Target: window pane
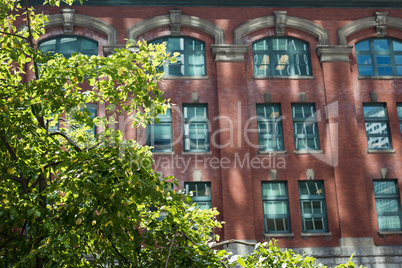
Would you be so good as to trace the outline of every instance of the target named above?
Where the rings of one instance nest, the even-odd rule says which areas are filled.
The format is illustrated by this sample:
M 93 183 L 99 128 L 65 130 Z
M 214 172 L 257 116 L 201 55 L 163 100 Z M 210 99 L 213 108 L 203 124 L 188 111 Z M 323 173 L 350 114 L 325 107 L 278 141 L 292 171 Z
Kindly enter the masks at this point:
M 51 52 L 63 54 L 62 55 L 67 58 L 69 57 L 74 53 L 81 53 L 89 56 L 98 54 L 98 42 L 93 40 L 78 36 L 59 36 L 40 42 L 39 41 L 39 46 L 42 51 L 47 52 Z
M 370 45 L 368 40 L 366 41 L 360 42 L 356 44 L 356 50 L 359 51 L 370 51 Z
M 402 51 L 402 42 L 393 41 L 393 50 L 396 51 Z
M 273 38 L 272 40 L 273 50 L 288 50 L 288 40 L 284 38 Z
M 392 67 L 391 66 L 387 66 L 381 67 L 379 65 L 378 70 L 378 74 L 384 76 L 388 75 L 391 76 L 393 75 Z
M 374 181 L 373 183 L 375 196 L 376 195 L 387 194 L 397 194 L 397 186 L 395 182 L 396 181 Z
M 369 55 L 357 55 L 357 60 L 358 64 L 362 64 L 371 65 L 372 63 L 372 57 Z
M 364 116 L 366 118 L 386 118 L 386 110 L 385 106 L 381 105 L 365 105 L 363 106 Z
M 382 65 L 384 64 L 389 65 L 391 64 L 390 56 L 376 56 L 377 64 Z
M 374 43 L 374 47 L 375 51 L 388 51 L 389 49 L 388 39 L 374 39 L 373 42 Z
M 397 65 L 402 65 L 402 56 L 397 56 L 396 54 L 395 59 L 395 61 Z
M 360 75 L 364 76 L 367 75 L 374 75 L 373 67 L 371 66 L 358 66 L 359 74 Z
M 379 226 L 380 230 L 389 229 L 401 229 L 401 217 L 399 216 L 379 216 L 378 219 Z
M 265 183 L 263 184 L 262 185 L 262 195 L 266 197 L 275 196 L 287 196 L 287 194 L 286 187 L 284 183 Z
M 367 134 L 388 134 L 388 130 L 387 123 L 365 123 L 366 130 Z
M 376 205 L 377 211 L 378 213 L 387 212 L 399 212 L 399 207 L 398 200 L 396 199 L 380 199 L 376 200 Z

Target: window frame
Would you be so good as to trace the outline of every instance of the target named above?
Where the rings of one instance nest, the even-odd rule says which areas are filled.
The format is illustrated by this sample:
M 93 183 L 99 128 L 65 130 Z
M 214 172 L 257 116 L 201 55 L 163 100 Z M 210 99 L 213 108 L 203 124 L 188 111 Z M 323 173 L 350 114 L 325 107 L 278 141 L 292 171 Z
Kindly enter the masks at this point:
M 387 107 L 386 103 L 363 103 L 363 109 L 364 123 L 367 141 L 367 145 L 369 150 L 388 150 L 393 149 L 391 135 L 389 121 Z M 364 107 L 369 107 L 367 106 L 378 107 L 383 107 L 385 111 L 385 117 L 382 118 L 378 117 L 367 117 L 365 116 Z M 387 133 L 383 134 L 372 134 L 368 133 L 367 128 L 367 124 L 371 124 L 369 123 L 385 123 L 386 127 Z M 385 148 L 381 148 L 371 147 L 369 141 L 370 138 L 382 138 L 380 137 L 388 138 L 389 143 L 389 147 Z
M 284 151 L 284 140 L 282 119 L 281 104 L 279 103 L 265 103 L 263 104 L 256 104 L 257 127 L 258 141 L 259 147 L 258 145 L 259 151 Z M 275 129 L 277 125 L 280 129 L 279 134 L 269 134 L 268 131 L 263 134 L 260 128 L 260 124 L 264 124 L 269 125 Z M 278 108 L 279 113 L 277 117 L 271 119 L 271 116 L 268 117 L 266 111 L 265 113 L 265 108 L 272 108 Z M 268 144 L 270 139 L 273 139 L 279 136 L 281 147 L 279 148 L 269 148 Z M 258 116 L 258 108 L 263 106 L 264 110 L 265 116 Z M 260 144 L 266 140 L 267 146 L 264 147 Z
M 395 51 L 393 42 L 397 42 L 402 44 L 402 40 L 399 40 L 394 38 L 380 37 L 382 38 L 375 37 L 373 38 L 368 38 L 355 43 L 356 51 L 356 60 L 359 73 L 359 76 L 402 76 L 402 63 L 398 65 L 396 62 L 396 56 L 402 56 L 402 51 Z M 378 68 L 383 67 L 389 66 L 388 64 L 378 64 L 377 56 L 389 56 L 390 60 L 390 65 L 393 74 L 380 74 Z M 388 51 L 376 51 L 374 43 L 375 40 L 387 40 L 388 46 Z M 359 56 L 371 56 L 371 64 L 367 64 L 359 63 Z M 373 74 L 361 74 L 360 67 L 366 67 L 371 65 Z M 357 49 L 358 45 L 367 41 L 369 42 L 369 51 L 361 50 Z M 399 75 L 398 73 L 398 66 L 401 70 Z
M 164 42 L 166 43 L 166 53 L 170 53 L 172 55 L 177 52 L 181 54 L 175 58 L 179 59 L 180 56 L 183 55 L 183 62 L 181 63 L 184 67 L 184 71 L 182 75 L 177 73 L 173 74 L 170 74 L 169 66 L 180 66 L 179 62 L 173 63 L 169 63 L 159 68 L 164 70 L 164 76 L 169 77 L 176 77 L 174 76 L 183 77 L 207 77 L 206 62 L 206 51 L 205 42 L 195 38 L 186 36 L 163 36 L 165 37 L 160 37 L 150 41 L 150 44 L 160 44 Z M 183 49 L 169 49 L 168 43 L 170 39 L 183 39 L 184 47 Z M 188 42 L 189 40 L 197 42 L 202 45 L 203 49 L 199 50 L 192 50 L 188 48 Z M 203 59 L 203 64 L 195 64 L 190 64 L 190 57 L 196 55 L 201 55 Z M 190 68 L 196 66 L 201 66 L 203 65 L 202 74 L 190 74 Z
M 183 151 L 186 152 L 210 152 L 209 135 L 209 125 L 208 108 L 208 104 L 193 104 L 195 103 L 187 104 L 187 103 L 182 105 L 183 115 Z M 186 127 L 187 123 L 188 125 L 193 124 L 204 124 L 206 125 L 207 133 L 206 135 L 196 134 L 198 135 L 190 135 L 190 129 L 188 135 L 186 135 Z M 206 117 L 194 117 L 187 119 L 186 120 L 185 114 L 188 112 L 185 112 L 185 108 L 198 108 L 196 107 L 204 108 L 206 113 Z M 191 144 L 192 144 L 191 140 L 194 139 L 198 139 L 196 140 L 203 139 L 203 138 L 206 140 L 207 148 L 203 149 L 191 149 Z M 189 140 L 190 148 L 190 149 L 186 150 L 186 140 Z
M 315 103 L 292 103 L 291 105 L 292 113 L 292 117 L 293 131 L 294 139 L 295 151 L 315 151 L 320 150 L 319 130 L 318 125 L 317 116 L 317 112 Z M 315 124 L 316 132 L 315 134 L 298 134 L 296 125 L 301 123 L 308 123 L 308 125 Z M 313 111 L 312 115 L 316 115 L 313 117 L 296 117 L 296 113 L 294 112 L 294 108 L 297 107 L 303 107 L 301 106 L 306 106 L 311 109 L 312 107 Z M 308 142 L 304 148 L 299 148 L 298 145 L 298 139 L 311 139 L 316 139 L 317 144 L 315 149 L 308 147 Z
M 158 114 L 157 117 L 158 121 L 159 119 L 159 123 L 154 122 L 153 124 L 148 124 L 147 127 L 147 140 L 146 145 L 154 147 L 151 151 L 154 152 L 172 152 L 173 150 L 173 126 L 172 109 L 167 109 L 165 114 Z M 170 136 L 169 138 L 167 134 L 162 136 L 164 138 L 160 140 L 170 140 L 169 144 L 170 145 L 165 148 L 161 148 L 159 149 L 155 147 L 155 134 L 152 135 L 152 133 L 155 133 L 155 128 L 159 126 L 170 126 Z M 166 115 L 170 114 L 170 117 Z M 160 146 L 163 147 L 165 146 Z
M 396 179 L 377 179 L 373 180 L 373 191 L 374 195 L 378 227 L 379 227 L 379 231 L 401 231 L 402 229 L 402 216 L 401 201 L 399 193 L 398 180 Z M 397 201 L 398 208 L 398 212 L 378 212 L 377 201 L 378 200 L 390 200 L 392 199 Z M 378 182 L 394 182 L 396 190 L 396 194 L 376 194 L 375 191 L 375 183 Z M 381 228 L 380 225 L 380 217 L 383 216 L 399 216 L 400 224 L 400 228 Z
M 197 206 L 201 208 L 201 206 L 199 206 L 199 202 L 200 203 L 208 204 L 210 210 L 212 207 L 212 193 L 211 182 L 197 181 L 199 182 L 184 182 L 185 193 L 190 194 L 190 196 L 193 202 L 197 204 Z M 192 185 L 202 185 L 205 187 L 209 188 L 209 195 L 207 196 L 198 196 L 190 193 L 189 186 Z
M 263 215 L 264 229 L 264 233 L 291 233 L 291 220 L 290 216 L 289 195 L 288 190 L 287 181 L 262 181 L 261 184 L 262 203 Z M 265 214 L 264 205 L 267 202 L 285 202 L 286 204 L 287 214 Z M 266 195 L 264 196 L 263 192 L 264 185 L 268 185 L 270 184 L 283 184 L 285 188 L 286 196 L 282 195 L 270 195 L 272 196 Z M 272 220 L 279 219 L 286 220 L 287 222 L 287 230 L 268 230 L 267 218 L 268 219 L 274 219 Z M 274 223 L 276 225 L 275 220 Z
M 299 194 L 301 219 L 302 229 L 303 232 L 312 233 L 326 233 L 329 229 L 328 225 L 327 210 L 325 192 L 324 180 L 310 180 L 308 181 L 304 180 L 302 181 L 298 181 Z M 306 195 L 301 193 L 301 184 L 305 184 L 320 183 L 322 188 L 323 195 L 319 195 L 315 194 L 316 195 L 309 194 L 311 195 Z M 323 206 L 324 213 L 304 213 L 303 202 L 313 202 L 318 201 L 322 202 Z M 313 219 L 318 218 L 322 218 L 324 225 L 324 229 L 306 229 L 304 218 L 309 218 Z M 314 219 L 312 222 L 314 226 Z M 311 204 L 312 208 L 314 206 Z
M 310 44 L 303 40 L 294 37 L 286 36 L 273 36 L 261 39 L 260 39 L 252 43 L 253 55 L 253 73 L 255 78 L 262 77 L 312 77 L 312 68 L 310 50 Z M 289 66 L 290 70 L 290 74 L 278 74 L 275 72 L 279 65 L 285 65 L 280 63 L 280 59 L 278 63 L 277 56 L 289 55 L 289 57 L 287 62 L 289 63 L 284 66 Z M 289 46 L 291 49 L 274 50 L 272 43 L 275 39 L 287 40 L 286 44 L 287 48 Z M 289 43 L 291 41 L 295 41 L 300 42 L 307 46 L 307 50 L 294 50 Z M 268 49 L 260 50 L 256 50 L 256 45 L 261 42 L 268 42 Z M 306 74 L 296 74 L 295 67 L 298 66 L 306 66 Z M 306 59 L 307 59 L 307 63 L 303 65 L 295 62 L 295 56 L 301 56 Z M 265 70 L 269 71 L 262 75 L 257 73 L 257 68 L 261 68 L 261 66 L 266 66 Z M 256 62 L 256 56 L 261 55 L 263 59 L 261 64 L 258 65 Z M 264 64 L 264 59 L 267 54 L 268 56 L 268 64 Z

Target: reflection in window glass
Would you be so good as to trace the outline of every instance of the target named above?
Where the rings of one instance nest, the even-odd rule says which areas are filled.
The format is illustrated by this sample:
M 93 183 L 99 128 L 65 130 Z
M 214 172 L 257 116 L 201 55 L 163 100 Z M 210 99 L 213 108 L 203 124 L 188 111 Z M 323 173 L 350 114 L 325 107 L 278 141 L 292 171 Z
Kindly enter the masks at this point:
M 301 206 L 302 222 L 302 226 L 303 232 L 324 232 L 328 231 L 327 223 L 326 206 L 325 198 L 324 185 L 323 181 L 299 181 L 299 193 Z
M 94 55 L 98 55 L 98 42 L 84 37 L 78 36 L 58 36 L 39 42 L 39 47 L 41 51 L 46 52 L 51 52 L 63 54 L 62 55 L 67 58 L 69 57 L 74 53 L 79 53 L 84 54 L 89 56 Z
M 392 148 L 389 130 L 387 113 L 385 104 L 364 104 L 363 109 L 365 121 L 365 126 L 367 137 L 368 149 L 390 149 Z
M 194 203 L 196 203 L 199 208 L 204 209 L 209 209 L 212 207 L 211 204 L 211 183 L 209 182 L 185 182 L 185 189 L 186 193 L 190 194 L 191 197 Z
M 397 180 L 374 180 L 373 183 L 375 199 L 376 208 L 379 228 L 381 231 L 385 231 L 402 230 L 402 216 L 401 212 L 399 192 L 397 184 Z
M 289 206 L 287 188 L 286 182 L 262 182 L 262 196 L 263 204 L 264 226 L 265 232 L 270 233 L 290 233 L 290 225 Z
M 402 75 L 402 42 L 388 38 L 373 38 L 356 43 L 356 51 L 359 75 L 364 76 L 395 76 Z
M 281 114 L 281 109 L 280 104 L 256 104 L 257 114 L 257 123 L 258 131 L 259 151 L 279 151 L 284 150 L 283 139 L 282 119 Z
M 188 37 L 164 37 L 152 41 L 151 44 L 160 44 L 166 41 L 166 52 L 172 54 L 177 51 L 180 55 L 176 57 L 177 61 L 176 63 L 170 63 L 162 67 L 164 72 L 166 76 L 206 76 L 205 51 L 205 43 L 201 41 Z
M 289 37 L 272 37 L 270 38 L 263 39 L 253 43 L 253 50 L 254 72 L 254 76 L 311 76 L 311 68 L 309 46 L 307 42 Z

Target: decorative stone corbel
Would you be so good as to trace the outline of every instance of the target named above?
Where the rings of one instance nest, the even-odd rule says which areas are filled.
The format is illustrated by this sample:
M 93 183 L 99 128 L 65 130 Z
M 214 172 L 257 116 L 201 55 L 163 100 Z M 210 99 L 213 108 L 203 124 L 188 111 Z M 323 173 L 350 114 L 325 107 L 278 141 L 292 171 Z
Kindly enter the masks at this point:
M 179 36 L 180 34 L 180 30 L 182 22 L 182 11 L 178 9 L 171 9 L 173 10 L 169 10 L 170 17 L 171 35 L 174 36 Z
M 375 103 L 379 101 L 378 100 L 377 93 L 373 92 L 371 92 L 369 93 L 370 97 L 370 101 Z
M 376 19 L 376 27 L 377 35 L 378 37 L 382 37 L 386 35 L 387 26 L 388 22 L 388 12 L 377 12 L 375 13 Z
M 193 175 L 193 181 L 200 182 L 198 181 L 202 181 L 202 175 L 203 175 L 201 171 L 199 170 L 194 170 Z
M 278 173 L 276 169 L 272 169 L 271 171 L 270 169 L 270 180 L 274 181 L 278 180 Z
M 75 10 L 70 8 L 62 8 L 61 11 L 63 20 L 64 34 L 72 34 L 74 30 L 74 22 Z
M 279 36 L 284 36 L 285 34 L 285 28 L 287 24 L 287 11 L 274 11 L 275 19 L 275 25 L 276 35 Z
M 381 167 L 380 172 L 381 179 L 387 179 L 388 177 L 388 169 L 386 168 L 382 168 Z
M 199 94 L 197 93 L 191 93 L 191 99 L 192 103 L 199 103 Z
M 272 101 L 272 94 L 270 93 L 264 93 L 263 97 L 264 95 L 264 102 L 267 103 L 271 103 Z
M 315 178 L 315 174 L 313 169 L 308 169 L 307 168 L 306 173 L 307 180 L 314 180 Z

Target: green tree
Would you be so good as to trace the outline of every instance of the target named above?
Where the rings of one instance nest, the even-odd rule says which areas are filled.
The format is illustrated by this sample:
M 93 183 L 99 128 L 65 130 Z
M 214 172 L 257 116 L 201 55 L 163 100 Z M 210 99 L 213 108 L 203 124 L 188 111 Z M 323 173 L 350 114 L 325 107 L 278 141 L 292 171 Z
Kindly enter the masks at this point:
M 174 266 L 194 267 L 213 266 L 220 260 L 208 246 L 211 229 L 221 224 L 215 220 L 216 210 L 202 211 L 183 203 L 183 194 L 171 191 L 171 178 L 162 179 L 152 171 L 152 160 L 149 148 L 140 146 L 135 141 L 122 139 L 122 132 L 107 128 L 109 122 L 114 115 L 130 112 L 134 127 L 147 124 L 169 107 L 157 85 L 162 75 L 157 67 L 176 58 L 166 55 L 164 46 L 129 42 L 126 49 L 120 49 L 110 57 L 90 56 L 75 54 L 68 58 L 61 55 L 41 52 L 35 42 L 44 32 L 45 15 L 35 13 L 31 7 L 21 6 L 17 0 L 0 0 L 0 113 L 0 267 L 63 267 L 112 265 L 151 267 Z M 108 117 L 93 119 L 85 107 L 86 103 L 104 103 L 108 112 Z M 87 132 L 94 124 L 102 129 L 94 139 Z M 26 27 L 16 28 L 17 21 L 25 21 Z M 54 128 L 55 123 L 60 122 L 59 129 Z M 134 45 L 139 52 L 130 51 Z M 159 216 L 160 212 L 166 215 L 162 220 Z
M 152 155 L 148 147 L 139 146 L 134 140 L 124 140 L 122 133 L 107 127 L 113 117 L 125 112 L 130 114 L 134 127 L 143 126 L 155 120 L 157 114 L 164 113 L 169 107 L 157 85 L 162 75 L 158 69 L 160 65 L 175 61 L 174 57 L 166 55 L 164 45 L 149 45 L 139 42 L 128 41 L 125 49 L 119 49 L 110 57 L 89 56 L 74 54 L 67 58 L 60 54 L 42 53 L 35 42 L 44 32 L 45 15 L 35 13 L 27 4 L 21 7 L 18 0 L 0 0 L 0 227 L 0 267 L 123 267 L 228 267 L 238 264 L 245 267 L 279 267 L 272 263 L 303 265 L 316 268 L 312 258 L 303 258 L 288 251 L 283 252 L 274 244 L 257 244 L 253 255 L 241 257 L 231 256 L 224 250 L 213 250 L 223 245 L 240 241 L 229 241 L 218 243 L 211 233 L 214 228 L 221 228 L 221 223 L 216 220 L 217 209 L 201 210 L 194 205 L 190 206 L 191 198 L 171 190 L 172 178 L 162 178 L 152 170 Z M 105 104 L 109 116 L 92 118 L 85 107 L 87 103 Z M 95 138 L 87 132 L 95 125 L 101 129 Z M 16 28 L 17 23 L 25 22 L 26 27 Z M 50 0 L 51 4 L 58 5 L 61 0 Z

